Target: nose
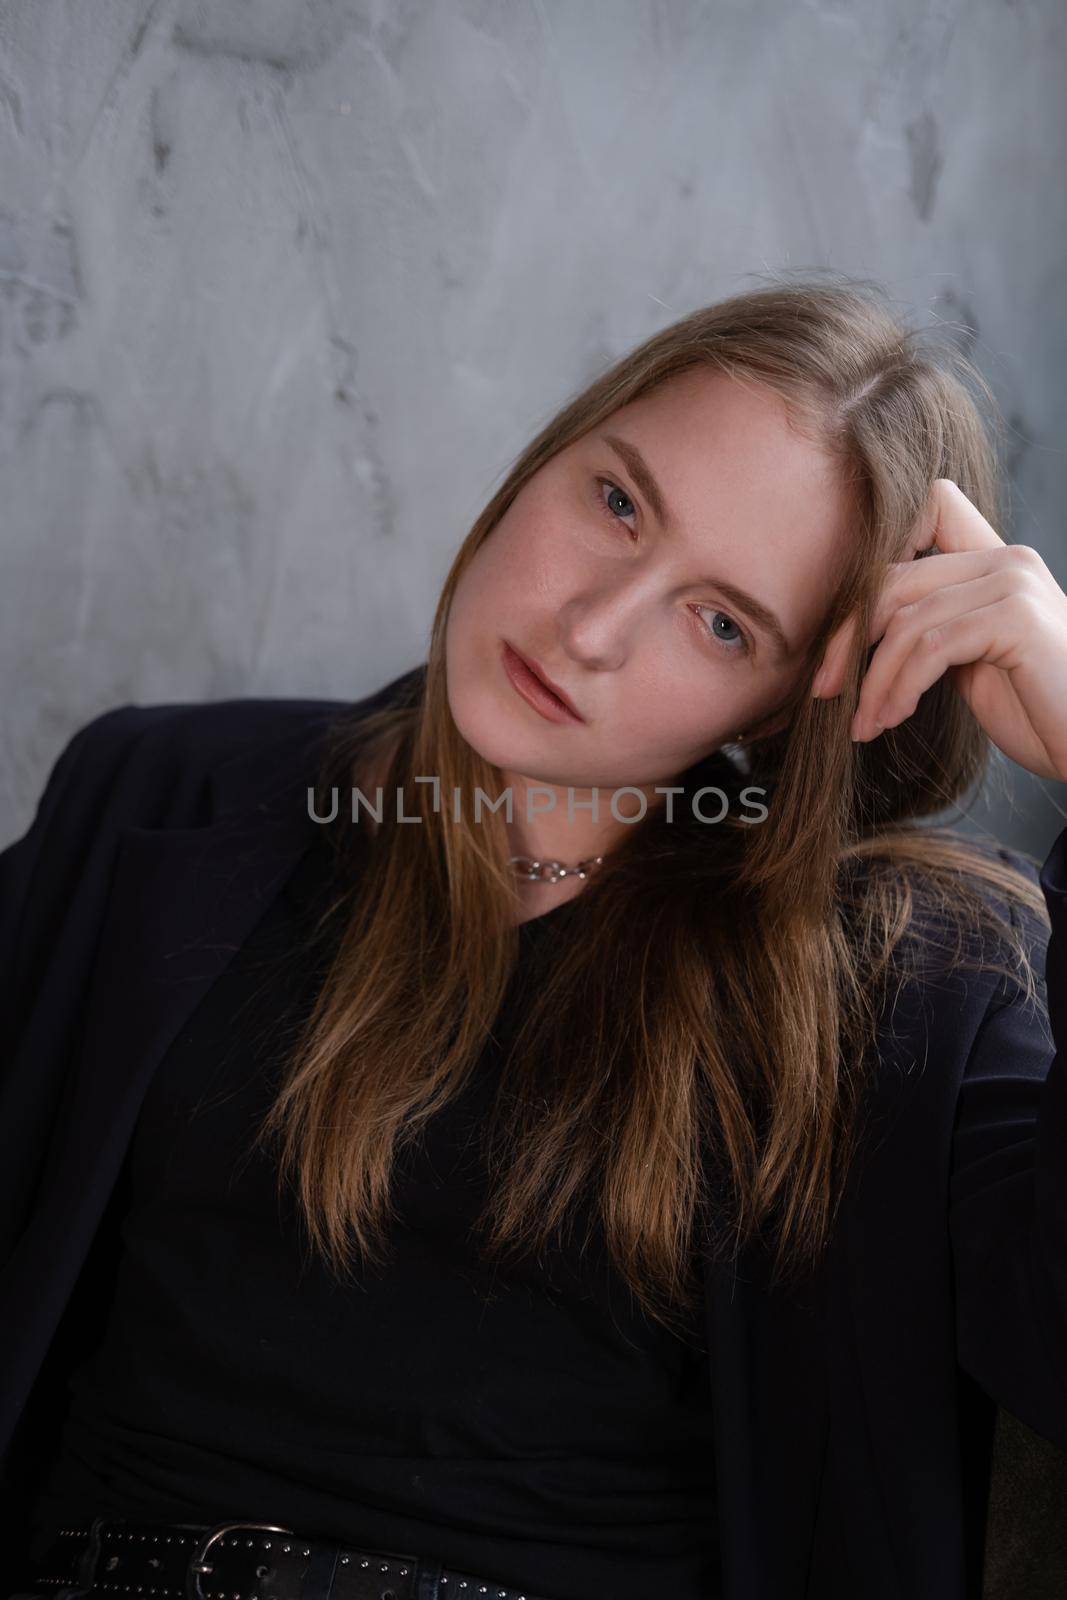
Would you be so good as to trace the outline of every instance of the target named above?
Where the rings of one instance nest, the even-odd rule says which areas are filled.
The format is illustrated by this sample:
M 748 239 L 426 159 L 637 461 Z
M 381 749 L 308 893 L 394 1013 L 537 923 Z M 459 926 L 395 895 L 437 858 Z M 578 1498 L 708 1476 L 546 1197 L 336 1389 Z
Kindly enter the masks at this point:
M 591 670 L 615 670 L 623 664 L 629 651 L 642 601 L 638 586 L 625 580 L 617 583 L 586 588 L 570 597 L 557 611 L 557 625 L 561 642 L 568 655 Z

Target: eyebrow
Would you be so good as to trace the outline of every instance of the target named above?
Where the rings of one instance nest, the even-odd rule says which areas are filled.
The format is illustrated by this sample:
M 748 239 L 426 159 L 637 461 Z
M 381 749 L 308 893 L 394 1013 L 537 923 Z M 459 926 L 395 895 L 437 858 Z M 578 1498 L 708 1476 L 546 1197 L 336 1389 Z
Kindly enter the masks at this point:
M 677 524 L 652 471 L 636 444 L 615 434 L 604 433 L 599 437 L 614 450 L 626 464 L 639 490 L 650 506 L 659 524 L 666 530 L 674 530 Z M 717 589 L 734 607 L 743 611 L 772 638 L 780 657 L 792 654 L 792 647 L 775 613 L 749 593 L 721 577 L 710 576 L 696 580 Z

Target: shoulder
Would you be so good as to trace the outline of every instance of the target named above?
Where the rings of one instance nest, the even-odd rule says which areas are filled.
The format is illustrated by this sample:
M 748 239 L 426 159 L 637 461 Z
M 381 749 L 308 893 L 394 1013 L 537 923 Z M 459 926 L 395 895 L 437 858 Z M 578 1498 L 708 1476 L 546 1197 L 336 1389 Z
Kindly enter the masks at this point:
M 905 925 L 920 943 L 928 939 L 939 946 L 948 934 L 961 936 L 960 954 L 963 966 L 984 965 L 983 955 L 995 966 L 1004 948 L 1004 936 L 1014 945 L 1021 936 L 1031 943 L 1048 940 L 1049 922 L 1042 867 L 1036 859 L 1018 847 L 1010 847 L 993 838 L 968 836 L 949 826 L 928 825 L 919 831 L 933 848 L 930 853 L 921 848 L 910 860 L 878 863 L 880 878 L 899 876 L 907 883 L 910 911 Z M 855 875 L 862 897 L 871 877 L 868 866 L 861 864 Z
M 61 752 L 47 780 L 41 804 L 45 807 L 68 794 L 79 809 L 93 808 L 104 798 L 148 823 L 156 819 L 150 802 L 142 815 L 138 800 L 171 797 L 174 823 L 183 821 L 182 810 L 195 810 L 194 797 L 217 772 L 236 766 L 257 752 L 280 747 L 299 735 L 309 736 L 345 709 L 345 702 L 280 698 L 234 698 L 212 702 L 126 703 L 103 711 L 77 729 Z
M 38 824 L 59 811 L 88 819 L 108 813 L 149 826 L 196 825 L 209 819 L 217 810 L 239 809 L 276 785 L 307 781 L 319 743 L 338 723 L 348 723 L 392 700 L 420 669 L 415 668 L 363 698 L 236 697 L 200 702 L 124 703 L 101 712 L 75 730 L 56 758 L 37 806 Z
M 977 880 L 977 885 L 986 903 L 1006 928 L 1011 926 L 1017 956 L 1024 955 L 1039 985 L 1042 980 L 1043 959 L 1055 919 L 1062 916 L 1061 907 L 1050 897 L 1049 864 L 1056 857 L 1062 857 L 1065 830 L 1054 843 L 1044 863 L 1020 848 L 1007 846 L 996 841 L 977 847 L 987 860 L 999 867 L 1005 875 L 1002 881 Z M 998 993 L 1010 979 L 1003 974 Z
M 208 702 L 179 702 L 143 705 L 128 703 L 105 711 L 78 730 L 70 744 L 80 747 L 82 760 L 106 763 L 138 756 L 183 766 L 193 762 L 206 772 L 259 747 L 283 744 L 296 737 L 309 736 L 351 710 L 350 703 L 339 699 L 255 698 L 240 697 Z
M 878 998 L 879 1053 L 901 1059 L 909 1078 L 925 1081 L 927 1087 L 956 1085 L 985 1035 L 987 1022 L 1007 1007 L 1041 1034 L 1046 1003 L 1045 965 L 1051 927 L 1039 864 L 1023 850 L 993 839 L 966 836 L 950 828 L 930 827 L 927 843 L 908 860 L 861 863 L 849 880 L 848 915 L 857 914 L 860 933 L 874 923 L 898 930 Z M 928 1070 L 915 1075 L 911 1064 L 919 1062 Z
M 276 698 L 234 698 L 211 702 L 180 702 L 148 704 L 125 703 L 99 713 L 75 731 L 60 756 L 60 761 L 71 758 L 84 762 L 105 763 L 129 757 L 135 750 L 143 749 L 154 755 L 194 758 L 209 766 L 239 749 L 281 738 L 314 720 L 343 710 L 347 704 L 341 701 Z

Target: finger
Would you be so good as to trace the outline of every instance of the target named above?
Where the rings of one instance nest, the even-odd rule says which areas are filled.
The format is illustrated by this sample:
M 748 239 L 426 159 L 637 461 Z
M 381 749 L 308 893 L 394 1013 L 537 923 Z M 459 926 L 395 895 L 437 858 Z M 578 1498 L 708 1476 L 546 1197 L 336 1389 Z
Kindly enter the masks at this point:
M 882 636 L 894 611 L 899 605 L 915 602 L 930 586 L 943 584 L 949 575 L 943 567 L 932 569 L 914 557 L 930 548 L 940 555 L 977 555 L 980 560 L 967 562 L 965 576 L 974 576 L 992 569 L 981 563 L 981 556 L 1007 545 L 953 480 L 941 477 L 932 483 L 925 507 L 916 522 L 906 550 L 910 552 L 905 560 L 891 564 L 873 611 L 867 640 L 869 646 Z M 847 661 L 855 633 L 855 627 L 840 630 L 831 637 L 811 686 L 819 698 L 833 698 L 842 689 Z
M 917 603 L 938 590 L 991 574 L 997 570 L 997 556 L 990 548 L 984 547 L 978 550 L 963 550 L 939 555 L 937 559 L 912 560 L 902 563 L 893 564 L 873 608 L 868 633 L 868 644 L 873 644 L 883 636 L 894 614 L 904 606 Z
M 983 660 L 998 650 L 996 627 L 1004 627 L 1003 601 L 1016 593 L 1007 574 L 996 572 L 974 581 L 942 588 L 922 602 L 899 611 L 875 653 L 863 684 L 853 728 L 860 738 L 871 737 L 882 727 L 895 725 L 914 713 L 920 697 L 949 667 Z M 975 632 L 966 625 L 970 616 L 981 616 L 980 643 L 975 643 Z M 974 654 L 965 656 L 958 653 L 961 641 L 976 645 Z
M 812 691 L 818 698 L 831 699 L 839 693 L 842 686 L 845 667 L 860 627 L 860 619 L 853 614 L 831 636 L 812 681 Z
M 934 545 L 939 553 L 1000 548 L 1006 543 L 954 481 L 946 478 L 939 478 L 933 483 L 926 507 L 916 524 L 915 539 L 925 539 L 925 544 L 916 545 L 916 549 Z
M 867 632 L 867 645 L 872 646 L 881 638 L 894 611 L 907 600 L 917 599 L 935 585 L 933 576 L 927 576 L 924 584 L 911 583 L 915 593 L 904 590 L 910 574 L 925 563 L 910 561 L 891 564 L 873 609 Z M 844 683 L 847 665 L 860 624 L 858 616 L 853 615 L 831 635 L 812 681 L 812 693 L 821 699 L 831 699 L 841 692 Z M 970 556 L 963 559 L 977 562 L 986 559 L 986 567 L 974 566 L 974 576 L 988 568 L 987 558 Z M 943 565 L 939 570 L 942 582 L 946 572 Z

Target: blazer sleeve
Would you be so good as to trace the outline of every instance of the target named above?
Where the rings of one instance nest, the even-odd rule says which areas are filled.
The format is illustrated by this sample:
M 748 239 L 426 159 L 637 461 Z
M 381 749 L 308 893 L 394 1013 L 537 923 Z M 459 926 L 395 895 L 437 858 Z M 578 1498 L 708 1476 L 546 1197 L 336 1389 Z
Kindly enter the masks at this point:
M 960 1364 L 998 1403 L 1052 1443 L 1067 1449 L 1067 827 L 1053 845 L 1038 875 L 1051 923 L 1051 933 L 1030 910 L 1012 908 L 1013 921 L 1022 925 L 1039 984 L 1039 1003 L 1028 1002 L 1018 980 L 1002 978 L 993 993 L 971 1050 L 958 1100 L 950 1181 L 950 1235 L 954 1265 L 957 1351 Z
M 0 852 L 0 1078 L 29 1010 L 50 949 L 101 822 L 117 776 L 125 760 L 134 730 L 142 724 L 147 709 L 126 703 L 102 713 L 79 728 L 61 750 L 50 771 L 27 831 Z
M 99 714 L 76 731 L 55 759 L 27 831 L 0 853 L 0 1262 L 4 1261 L 23 1223 L 78 1032 L 112 870 L 117 837 L 124 824 L 154 818 L 164 804 L 153 791 L 176 792 L 173 763 L 161 760 L 153 732 L 186 707 L 181 703 L 146 706 L 124 704 Z
M 75 732 L 54 761 L 27 831 L 0 852 L 0 1064 L 10 1062 L 21 1023 L 30 1004 L 34 972 L 39 970 L 44 954 L 45 935 L 53 931 L 61 914 L 64 890 L 69 892 L 79 856 L 79 847 L 85 844 L 85 825 L 91 825 L 91 795 L 85 790 L 90 769 L 95 769 L 96 781 L 90 786 L 99 793 L 109 742 L 112 756 L 117 756 L 121 743 L 114 736 L 132 708 L 122 705 L 91 720 Z

